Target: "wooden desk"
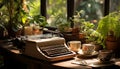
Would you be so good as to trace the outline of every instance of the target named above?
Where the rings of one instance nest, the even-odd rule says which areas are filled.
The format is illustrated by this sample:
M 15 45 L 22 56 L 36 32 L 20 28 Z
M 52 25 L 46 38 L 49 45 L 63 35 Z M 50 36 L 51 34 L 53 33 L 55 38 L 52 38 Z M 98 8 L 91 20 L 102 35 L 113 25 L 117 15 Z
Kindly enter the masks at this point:
M 70 63 L 75 60 L 72 59 L 66 60 L 52 63 L 42 60 L 37 59 L 30 57 L 27 56 L 20 53 L 21 52 L 17 49 L 15 49 L 10 46 L 3 44 L 5 45 L 1 45 L 0 47 L 0 51 L 4 57 L 5 69 L 91 69 L 94 67 L 88 66 L 84 66 Z

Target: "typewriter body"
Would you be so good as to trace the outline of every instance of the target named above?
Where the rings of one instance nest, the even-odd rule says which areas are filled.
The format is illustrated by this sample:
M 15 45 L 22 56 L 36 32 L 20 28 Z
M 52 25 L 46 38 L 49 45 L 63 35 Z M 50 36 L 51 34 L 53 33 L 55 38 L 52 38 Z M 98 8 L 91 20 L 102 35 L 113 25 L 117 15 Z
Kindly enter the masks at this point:
M 50 37 L 52 38 L 38 39 L 28 39 L 26 40 L 26 44 L 25 49 L 23 53 L 24 54 L 28 56 L 29 56 L 39 59 L 50 61 L 52 62 L 53 61 L 57 61 L 66 59 L 73 58 L 75 55 L 76 54 L 69 50 L 69 49 L 65 43 L 65 39 L 61 37 Z

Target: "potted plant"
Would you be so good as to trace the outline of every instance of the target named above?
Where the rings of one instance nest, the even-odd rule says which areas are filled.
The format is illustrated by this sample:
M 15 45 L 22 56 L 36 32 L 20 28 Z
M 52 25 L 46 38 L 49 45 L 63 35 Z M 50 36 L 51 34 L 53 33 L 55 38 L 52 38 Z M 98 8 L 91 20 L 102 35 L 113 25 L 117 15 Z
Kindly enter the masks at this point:
M 81 15 L 81 12 L 77 12 L 75 16 L 74 14 L 74 20 L 73 18 L 74 26 L 75 27 L 79 28 L 79 38 L 82 42 L 83 43 L 91 43 L 95 45 L 95 50 L 97 51 L 103 48 L 103 42 L 102 44 L 101 34 L 98 32 L 96 30 L 95 24 L 82 18 L 81 19 L 80 13 Z
M 38 15 L 29 16 L 31 17 L 28 19 L 28 24 L 25 28 L 26 32 L 25 30 L 26 34 L 25 32 L 25 35 L 32 35 L 39 34 L 43 34 L 43 31 L 46 26 L 47 24 L 48 26 L 48 24 L 45 17 L 41 15 L 38 14 Z M 31 29 L 31 34 L 30 31 L 29 28 Z M 29 32 L 28 30 L 27 32 L 27 28 L 28 28 Z M 26 33 L 28 32 L 30 33 Z
M 32 15 L 29 21 L 31 25 L 32 24 L 37 25 L 43 29 L 48 23 L 47 22 L 44 16 L 38 15 L 34 15 L 33 17 Z
M 85 34 L 84 35 L 85 40 L 84 43 L 90 43 L 95 45 L 95 50 L 98 51 L 102 49 L 103 47 L 102 39 L 101 38 L 101 34 L 100 33 L 96 31 L 95 25 L 91 22 L 89 21 L 85 21 L 85 20 L 81 23 L 80 30 L 81 28 L 81 33 Z
M 119 44 L 120 40 L 120 11 L 116 11 L 114 12 L 108 13 L 110 14 L 102 18 L 99 22 L 97 29 L 98 32 L 101 33 L 101 36 L 104 41 L 103 44 L 105 41 L 105 45 L 106 49 L 111 49 L 109 50 L 117 51 L 118 54 L 119 52 L 118 53 L 119 50 L 118 49 L 120 48 L 118 44 Z
M 87 40 L 88 42 L 88 35 L 89 37 L 91 33 L 94 29 L 94 24 L 89 21 L 87 21 L 83 18 L 81 18 L 81 14 L 80 16 L 81 12 L 76 12 L 76 14 L 74 15 L 72 20 L 74 23 L 73 29 L 78 29 L 78 33 L 79 37 L 78 35 L 79 41 L 80 39 L 82 43 L 86 43 Z

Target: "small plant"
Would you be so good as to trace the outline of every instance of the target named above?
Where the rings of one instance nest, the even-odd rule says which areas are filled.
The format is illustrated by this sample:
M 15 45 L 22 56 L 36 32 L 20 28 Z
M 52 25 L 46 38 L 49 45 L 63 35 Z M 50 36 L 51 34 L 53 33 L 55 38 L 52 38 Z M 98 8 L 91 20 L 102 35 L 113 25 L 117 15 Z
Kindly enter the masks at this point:
M 73 22 L 74 20 L 74 25 L 79 26 L 80 31 L 78 31 L 86 36 L 84 37 L 86 40 L 85 39 L 86 43 L 94 43 L 92 44 L 103 46 L 102 40 L 103 41 L 101 37 L 101 35 L 97 30 L 96 32 L 95 24 L 89 21 L 87 21 L 84 19 L 80 17 L 80 12 L 76 12 L 78 13 L 74 16 Z
M 80 31 L 79 32 L 85 35 L 84 39 L 85 38 L 87 43 L 91 43 L 92 42 L 93 43 L 102 45 L 101 42 L 101 38 L 100 33 L 96 31 L 95 24 L 89 21 L 84 20 L 86 19 L 81 18 L 80 14 L 82 13 L 80 12 L 76 12 L 76 15 L 74 15 L 74 20 L 73 18 L 74 25 L 78 27 Z
M 88 21 L 84 21 L 82 24 L 81 29 L 83 31 L 81 32 L 85 34 L 86 42 L 91 43 L 102 45 L 104 45 L 100 42 L 102 42 L 101 35 L 100 33 L 96 31 L 95 26 L 94 24 Z
M 103 39 L 101 38 L 101 34 L 95 30 L 94 29 L 88 37 L 87 35 L 87 42 L 91 42 L 91 43 L 104 46 Z
M 87 21 L 83 18 L 81 18 L 81 14 L 80 16 L 81 12 L 76 12 L 76 15 L 72 16 L 75 18 L 71 20 L 74 22 L 74 27 L 78 27 L 80 31 L 80 33 L 82 33 L 89 34 L 90 30 L 92 30 L 93 29 L 95 25 L 89 21 Z
M 48 24 L 44 16 L 39 15 L 35 15 L 31 17 L 29 22 L 33 24 L 37 25 L 44 28 L 44 27 Z
M 76 13 L 73 17 L 73 19 L 71 17 L 72 22 L 73 20 L 74 25 L 73 27 L 76 28 L 78 28 L 80 32 L 82 32 L 82 28 L 81 30 L 82 26 L 82 23 L 85 22 L 85 19 L 81 18 L 80 14 L 82 13 L 80 12 L 76 12 Z
M 85 22 L 82 22 L 81 26 L 80 29 L 81 27 L 81 32 L 87 35 L 88 37 L 92 31 L 93 32 L 95 25 L 92 23 L 88 21 L 83 21 Z

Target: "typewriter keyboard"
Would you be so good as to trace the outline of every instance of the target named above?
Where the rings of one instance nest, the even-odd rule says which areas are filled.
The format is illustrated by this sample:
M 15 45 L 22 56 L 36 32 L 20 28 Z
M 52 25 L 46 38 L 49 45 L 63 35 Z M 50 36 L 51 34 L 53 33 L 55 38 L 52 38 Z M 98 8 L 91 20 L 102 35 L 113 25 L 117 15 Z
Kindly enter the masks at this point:
M 54 57 L 68 54 L 72 54 L 72 53 L 68 48 L 63 45 L 56 45 L 52 46 L 40 47 L 41 51 L 46 55 L 50 57 Z

